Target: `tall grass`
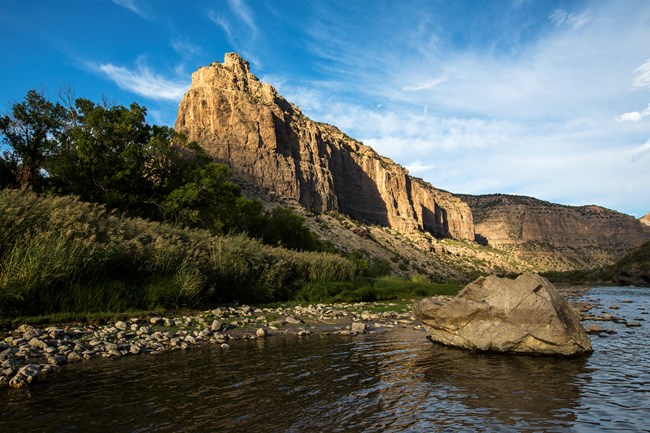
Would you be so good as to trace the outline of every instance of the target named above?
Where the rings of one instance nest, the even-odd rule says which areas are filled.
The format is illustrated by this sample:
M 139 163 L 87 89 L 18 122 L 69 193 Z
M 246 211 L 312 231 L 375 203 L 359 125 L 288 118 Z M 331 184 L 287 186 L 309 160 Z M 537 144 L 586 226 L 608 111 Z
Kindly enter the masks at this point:
M 368 302 L 401 299 L 409 299 L 440 295 L 454 296 L 462 289 L 462 285 L 450 284 L 438 284 L 418 279 L 407 280 L 388 276 L 374 279 L 360 279 L 353 282 L 348 281 L 330 282 L 332 281 L 306 283 L 296 294 L 297 299 L 308 302 Z
M 124 311 L 128 309 L 152 309 L 158 307 L 195 307 L 216 302 L 269 302 L 289 299 L 303 283 L 325 281 L 351 281 L 355 274 L 355 264 L 334 254 L 298 252 L 263 245 L 244 236 L 216 237 L 203 230 L 190 230 L 108 212 L 101 206 L 81 202 L 73 197 L 40 197 L 31 193 L 0 189 L 0 315 L 93 311 Z

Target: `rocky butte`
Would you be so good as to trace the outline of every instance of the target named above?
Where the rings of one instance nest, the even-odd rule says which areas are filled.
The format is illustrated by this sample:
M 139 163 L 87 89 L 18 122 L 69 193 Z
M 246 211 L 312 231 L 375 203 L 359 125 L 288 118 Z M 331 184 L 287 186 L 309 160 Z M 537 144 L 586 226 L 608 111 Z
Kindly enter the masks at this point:
M 650 238 L 650 227 L 630 216 L 595 206 L 576 207 L 557 205 L 532 198 L 498 194 L 483 196 L 456 195 L 436 188 L 423 180 L 410 176 L 407 170 L 332 126 L 311 120 L 296 106 L 285 99 L 269 84 L 261 82 L 251 72 L 248 63 L 235 53 L 227 53 L 222 63 L 216 62 L 193 73 L 191 86 L 180 104 L 175 128 L 197 142 L 218 161 L 229 165 L 240 184 L 254 186 L 254 192 L 289 200 L 316 214 L 332 210 L 350 216 L 358 223 L 371 225 L 372 235 L 364 239 L 351 232 L 340 235 L 330 232 L 321 234 L 339 245 L 338 239 L 346 239 L 343 249 L 363 249 L 389 259 L 399 255 L 397 244 L 404 244 L 404 237 L 373 229 L 380 226 L 410 238 L 419 251 L 411 251 L 403 257 L 419 264 L 407 273 L 426 271 L 444 275 L 453 260 L 466 271 L 480 268 L 481 272 L 507 272 L 583 269 L 612 263 Z M 475 240 L 488 244 L 497 250 L 476 248 Z M 446 238 L 469 241 L 451 245 Z
M 227 53 L 223 63 L 216 62 L 193 73 L 191 86 L 180 104 L 175 128 L 201 144 L 216 160 L 230 166 L 237 178 L 286 197 L 294 199 L 307 209 L 317 212 L 338 211 L 364 222 L 393 228 L 400 231 L 419 230 L 438 236 L 474 241 L 474 228 L 471 210 L 465 202 L 450 193 L 435 188 L 422 180 L 410 176 L 405 168 L 378 154 L 372 149 L 349 137 L 333 126 L 313 121 L 303 114 L 298 107 L 285 100 L 273 87 L 260 81 L 251 73 L 248 62 L 234 53 Z

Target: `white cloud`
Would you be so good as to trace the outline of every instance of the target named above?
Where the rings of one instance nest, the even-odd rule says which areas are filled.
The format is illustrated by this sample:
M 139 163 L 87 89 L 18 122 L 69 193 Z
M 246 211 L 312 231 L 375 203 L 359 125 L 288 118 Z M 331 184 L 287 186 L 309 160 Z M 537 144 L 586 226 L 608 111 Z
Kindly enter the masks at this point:
M 640 112 L 638 111 L 628 112 L 621 115 L 616 118 L 620 121 L 625 121 L 638 122 L 644 118 L 650 116 L 650 103 L 647 108 Z
M 579 28 L 583 26 L 590 21 L 590 17 L 587 12 L 577 13 L 569 13 L 561 9 L 556 9 L 549 15 L 549 19 L 554 23 L 556 27 L 560 27 L 564 26 L 572 28 Z
M 136 0 L 110 0 L 114 3 L 126 9 L 127 9 L 145 19 L 149 19 L 148 14 L 137 4 Z
M 198 46 L 189 42 L 179 39 L 174 39 L 170 42 L 173 49 L 180 55 L 184 58 L 189 58 L 198 55 L 202 53 L 202 49 Z
M 257 31 L 257 27 L 254 20 L 251 12 L 243 0 L 227 0 L 229 6 L 233 13 L 247 26 L 254 36 L 256 35 Z
M 228 40 L 231 46 L 235 45 L 233 34 L 231 30 L 230 25 L 226 19 L 222 16 L 217 14 L 213 11 L 208 11 L 208 18 L 212 21 L 218 26 L 222 28 L 225 33 Z
M 254 67 L 258 67 L 262 64 L 255 53 L 246 47 L 256 48 L 254 44 L 257 28 L 248 9 L 244 3 L 238 0 L 229 0 L 228 3 L 234 14 L 249 27 L 249 31 L 245 32 L 241 31 L 241 26 L 234 25 L 225 17 L 213 11 L 208 11 L 208 18 L 223 30 L 230 46 L 241 55 L 247 59 Z
M 635 70 L 636 75 L 633 80 L 632 84 L 634 88 L 646 88 L 650 89 L 650 58 L 646 62 Z
M 410 174 L 415 175 L 422 173 L 426 173 L 438 168 L 438 165 L 434 164 L 426 164 L 418 160 L 404 166 L 408 170 Z
M 432 88 L 448 80 L 446 77 L 442 77 L 423 82 L 418 84 L 412 85 L 402 86 L 402 90 L 410 92 L 420 91 Z
M 631 161 L 635 161 L 642 157 L 646 156 L 645 155 L 650 153 L 650 139 L 643 144 L 643 145 L 639 146 L 632 151 L 630 157 Z
M 117 66 L 110 63 L 91 65 L 91 68 L 105 76 L 114 82 L 123 89 L 153 100 L 160 100 L 179 101 L 187 90 L 190 83 L 185 78 L 181 79 L 170 79 L 153 72 L 139 60 L 136 70 L 131 70 L 122 66 Z

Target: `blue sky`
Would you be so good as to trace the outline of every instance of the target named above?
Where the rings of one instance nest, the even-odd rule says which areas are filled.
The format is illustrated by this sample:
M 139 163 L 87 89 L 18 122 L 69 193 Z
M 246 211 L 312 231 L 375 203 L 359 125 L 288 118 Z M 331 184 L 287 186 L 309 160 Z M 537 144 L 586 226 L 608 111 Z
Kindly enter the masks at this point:
M 179 101 L 190 83 L 191 71 L 223 58 L 225 52 L 236 51 L 249 60 L 254 74 L 273 85 L 314 120 L 330 123 L 408 168 L 411 173 L 451 192 L 479 194 L 497 192 L 527 195 L 554 202 L 573 205 L 598 204 L 640 217 L 650 210 L 650 2 L 618 0 L 576 1 L 517 0 L 505 1 L 391 1 L 205 0 L 181 2 L 170 0 L 3 0 L 0 6 L 0 33 L 3 43 L 3 61 L 0 67 L 0 107 L 4 111 L 32 88 L 43 90 L 53 100 L 64 85 L 73 86 L 77 96 L 126 104 L 135 101 L 148 107 L 151 122 L 173 125 Z

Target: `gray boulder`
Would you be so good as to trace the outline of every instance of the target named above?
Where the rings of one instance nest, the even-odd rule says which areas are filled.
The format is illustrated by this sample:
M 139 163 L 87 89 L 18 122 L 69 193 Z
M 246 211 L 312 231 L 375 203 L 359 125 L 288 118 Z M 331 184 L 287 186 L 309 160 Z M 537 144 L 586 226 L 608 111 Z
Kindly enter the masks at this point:
M 471 350 L 526 353 L 553 354 L 569 356 L 592 353 L 591 342 L 580 322 L 578 315 L 563 298 L 549 281 L 538 275 L 526 273 L 513 280 L 492 276 L 479 278 L 468 285 L 454 298 L 431 298 L 422 300 L 413 307 L 414 314 L 423 324 L 433 341 L 447 345 Z

